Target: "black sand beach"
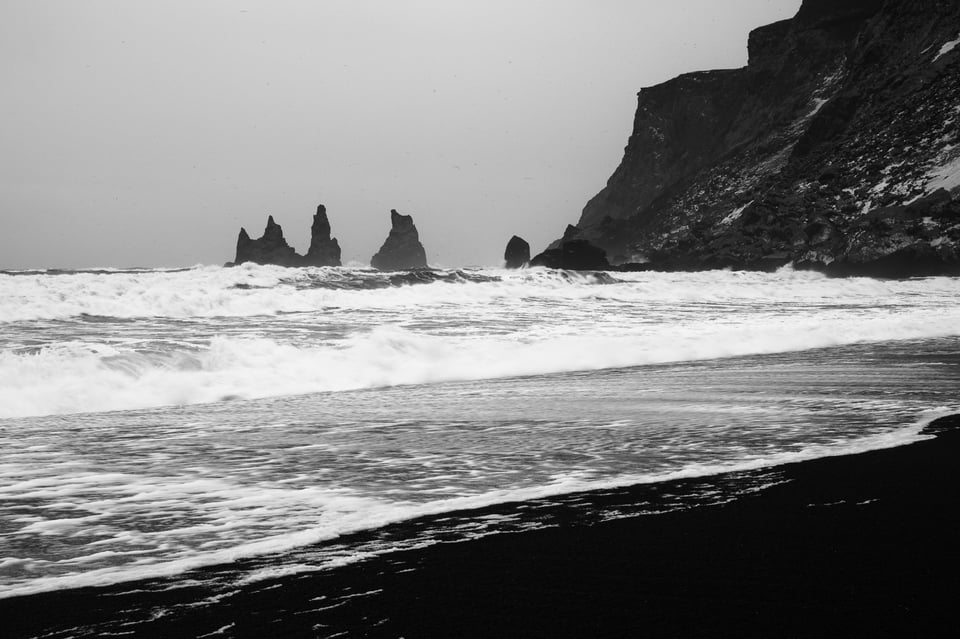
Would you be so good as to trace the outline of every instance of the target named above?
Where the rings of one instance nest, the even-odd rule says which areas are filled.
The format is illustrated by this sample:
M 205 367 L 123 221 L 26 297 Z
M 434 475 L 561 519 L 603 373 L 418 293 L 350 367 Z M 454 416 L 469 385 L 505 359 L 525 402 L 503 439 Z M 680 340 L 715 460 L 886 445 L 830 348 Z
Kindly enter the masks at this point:
M 392 553 L 332 570 L 262 581 L 217 596 L 208 586 L 169 588 L 177 580 L 158 580 L 0 600 L 3 636 L 308 637 L 312 636 L 455 637 L 765 636 L 774 637 L 954 636 L 960 570 L 957 464 L 960 453 L 960 415 L 936 420 L 927 430 L 934 438 L 903 447 L 787 465 L 758 472 L 584 494 L 547 504 L 537 516 L 558 526 Z M 398 535 L 422 525 L 422 521 L 389 527 Z M 639 505 L 642 511 L 669 511 L 614 519 Z M 215 567 L 189 576 L 216 577 Z M 749 490 L 750 485 L 775 483 L 761 491 Z M 488 509 L 491 516 L 504 513 L 509 506 Z

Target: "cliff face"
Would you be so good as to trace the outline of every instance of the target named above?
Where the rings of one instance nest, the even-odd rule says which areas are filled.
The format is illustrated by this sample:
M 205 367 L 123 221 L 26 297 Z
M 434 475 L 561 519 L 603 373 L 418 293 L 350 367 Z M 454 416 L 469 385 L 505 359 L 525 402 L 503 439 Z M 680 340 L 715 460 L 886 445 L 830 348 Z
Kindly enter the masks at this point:
M 582 237 L 606 249 L 615 262 L 648 260 L 668 268 L 771 267 L 789 263 L 845 273 L 878 271 L 886 275 L 960 271 L 960 203 L 953 199 L 960 189 L 960 4 L 951 0 L 805 0 L 796 17 L 757 29 L 749 35 L 747 68 L 691 73 L 640 91 L 634 126 L 621 163 L 604 189 L 587 204 L 578 224 Z

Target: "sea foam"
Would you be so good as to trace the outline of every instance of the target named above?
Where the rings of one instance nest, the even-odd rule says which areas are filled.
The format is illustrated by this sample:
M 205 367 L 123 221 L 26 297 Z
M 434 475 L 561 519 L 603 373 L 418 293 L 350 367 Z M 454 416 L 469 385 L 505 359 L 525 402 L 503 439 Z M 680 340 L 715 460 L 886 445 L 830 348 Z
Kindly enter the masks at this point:
M 522 271 L 444 272 L 428 275 L 392 274 L 332 269 L 289 269 L 246 265 L 237 269 L 199 268 L 178 271 L 0 275 L 0 295 L 6 294 L 0 346 L 0 417 L 107 411 L 390 386 L 546 374 L 792 351 L 866 342 L 946 337 L 960 334 L 960 280 L 952 277 L 889 282 L 859 278 L 836 280 L 809 273 L 581 274 L 535 269 Z
M 687 274 L 655 273 L 579 273 L 541 269 L 405 273 L 379 273 L 363 269 L 291 268 L 245 264 L 234 268 L 204 267 L 166 271 L 80 271 L 55 274 L 39 273 L 12 274 L 0 272 L 0 321 L 61 320 L 83 317 L 112 318 L 201 318 L 246 317 L 331 310 L 386 310 L 413 305 L 465 304 L 467 311 L 484 304 L 555 298 L 562 301 L 601 300 L 642 303 L 666 303 L 686 301 L 734 303 L 755 300 L 759 302 L 828 301 L 843 298 L 857 303 L 882 301 L 899 296 L 955 295 L 960 285 L 956 278 L 928 278 L 921 280 L 889 281 L 861 278 L 831 279 L 812 273 L 785 270 L 775 274 L 719 271 Z
M 108 411 L 401 385 L 536 375 L 782 352 L 874 341 L 952 336 L 960 322 L 960 312 L 927 319 L 901 316 L 864 318 L 856 320 L 789 318 L 739 325 L 666 325 L 625 328 L 622 335 L 544 335 L 538 339 L 422 335 L 399 327 L 382 327 L 350 337 L 337 345 L 299 346 L 270 339 L 215 337 L 206 348 L 150 353 L 124 352 L 108 345 L 57 345 L 30 354 L 0 353 L 0 417 Z
M 82 518 L 47 520 L 22 517 L 12 522 L 23 524 L 15 533 L 59 537 L 83 527 L 85 536 L 103 535 L 103 539 L 87 546 L 87 553 L 56 561 L 56 575 L 32 576 L 50 568 L 49 561 L 0 556 L 0 568 L 22 570 L 26 577 L 4 587 L 0 599 L 60 589 L 106 585 L 126 581 L 175 575 L 200 567 L 226 563 L 249 557 L 282 553 L 358 531 L 373 529 L 410 519 L 584 492 L 747 471 L 824 457 L 851 454 L 905 445 L 926 438 L 920 433 L 929 422 L 952 411 L 942 408 L 926 412 L 915 422 L 885 433 L 807 446 L 795 451 L 759 455 L 729 463 L 695 463 L 662 473 L 626 473 L 613 478 L 593 479 L 570 473 L 541 486 L 490 490 L 474 495 L 435 499 L 425 503 L 393 502 L 322 488 L 296 489 L 252 487 L 218 478 L 188 479 L 101 473 L 75 474 L 54 482 L 42 480 L 10 484 L 0 489 L 0 496 L 14 495 L 19 499 L 71 501 L 76 494 L 81 503 L 92 495 L 102 495 L 100 500 L 81 506 L 98 513 Z M 362 552 L 334 553 L 321 563 L 286 563 L 241 577 L 237 585 L 280 576 L 323 570 L 359 561 L 378 554 L 428 545 L 456 534 L 471 539 L 496 531 L 496 525 L 468 530 L 443 530 L 437 540 L 429 536 L 378 544 Z M 174 519 L 190 519 L 182 512 L 186 504 L 200 505 L 201 519 L 187 526 L 168 528 L 160 526 L 148 532 L 125 530 L 105 524 L 99 532 L 97 521 L 141 515 L 147 510 Z M 150 550 L 161 547 L 167 558 L 159 561 Z M 529 528 L 541 528 L 549 523 L 531 522 Z M 197 536 L 210 539 L 206 544 L 196 544 Z M 122 550 L 99 550 L 108 546 Z

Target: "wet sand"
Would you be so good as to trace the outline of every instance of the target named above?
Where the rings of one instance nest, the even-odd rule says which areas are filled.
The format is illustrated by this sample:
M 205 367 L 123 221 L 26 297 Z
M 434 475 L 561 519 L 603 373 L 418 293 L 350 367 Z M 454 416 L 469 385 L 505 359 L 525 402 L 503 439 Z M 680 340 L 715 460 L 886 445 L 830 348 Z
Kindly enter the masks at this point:
M 939 420 L 926 429 L 936 438 L 897 448 L 791 464 L 762 472 L 777 484 L 720 504 L 706 505 L 694 499 L 678 510 L 604 521 L 582 516 L 584 502 L 594 511 L 615 512 L 635 503 L 675 502 L 698 481 L 688 480 L 580 495 L 574 505 L 552 505 L 549 516 L 561 526 L 395 552 L 333 570 L 257 582 L 203 605 L 183 605 L 211 596 L 203 586 L 164 590 L 164 580 L 52 593 L 0 600 L 0 619 L 5 637 L 53 636 L 272 637 L 634 637 L 765 636 L 769 637 L 952 636 L 958 623 L 954 612 L 960 589 L 960 506 L 957 470 L 960 459 L 960 415 Z M 744 476 L 713 477 L 718 493 L 735 493 Z M 416 521 L 392 527 L 400 534 Z

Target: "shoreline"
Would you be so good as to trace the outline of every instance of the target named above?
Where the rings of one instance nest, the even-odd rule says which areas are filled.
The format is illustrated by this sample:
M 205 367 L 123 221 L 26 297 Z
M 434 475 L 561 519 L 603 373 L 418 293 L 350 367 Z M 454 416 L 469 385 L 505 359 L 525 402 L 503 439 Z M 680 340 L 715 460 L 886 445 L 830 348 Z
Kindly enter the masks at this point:
M 335 569 L 259 581 L 233 590 L 209 605 L 194 605 L 215 594 L 198 585 L 163 589 L 178 579 L 122 584 L 0 599 L 0 612 L 10 637 L 51 636 L 98 636 L 112 632 L 131 632 L 136 636 L 270 636 L 490 637 L 495 636 L 829 636 L 838 634 L 888 636 L 937 636 L 950 628 L 960 566 L 952 547 L 960 524 L 953 466 L 960 453 L 960 414 L 935 420 L 923 431 L 937 437 L 899 447 L 793 463 L 749 473 L 719 475 L 705 489 L 721 492 L 720 503 L 689 502 L 693 479 L 579 495 L 546 507 L 545 514 L 562 525 L 388 553 Z M 634 504 L 676 504 L 685 499 L 678 510 L 603 520 L 583 515 L 578 504 L 590 511 L 620 512 Z M 762 491 L 736 491 L 735 486 L 764 474 L 775 476 Z M 473 513 L 474 517 L 503 511 L 499 506 Z M 724 501 L 722 494 L 732 486 L 735 499 Z M 396 525 L 398 532 L 418 522 Z M 212 569 L 191 574 L 212 575 Z

